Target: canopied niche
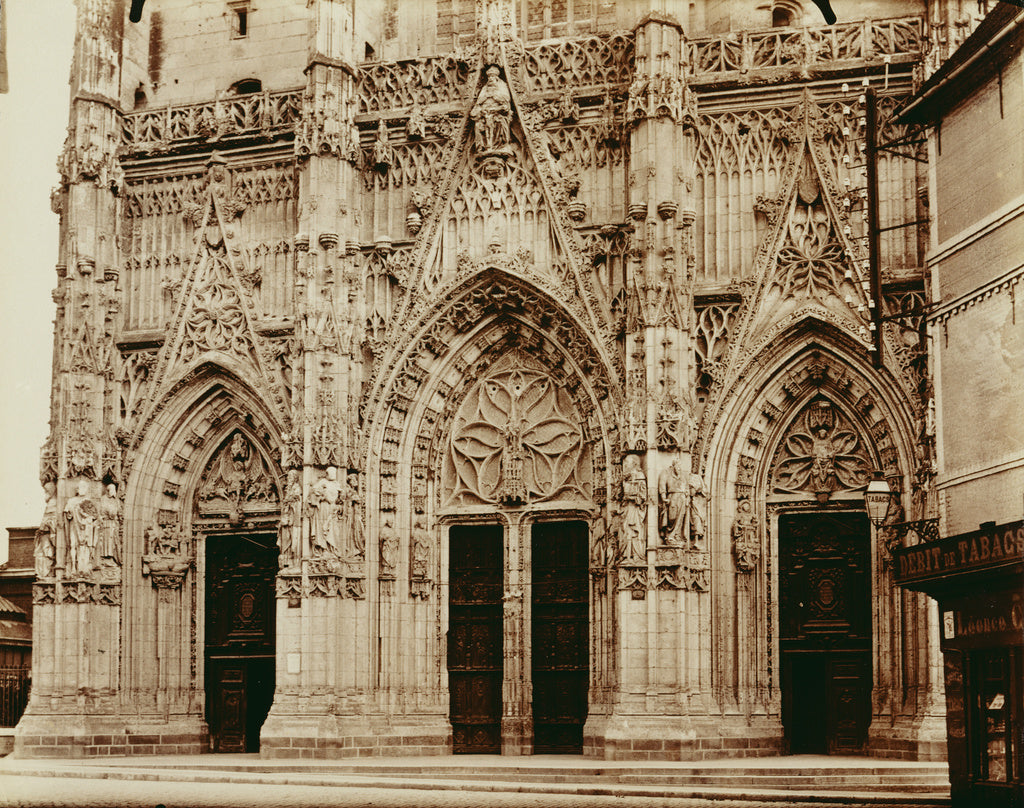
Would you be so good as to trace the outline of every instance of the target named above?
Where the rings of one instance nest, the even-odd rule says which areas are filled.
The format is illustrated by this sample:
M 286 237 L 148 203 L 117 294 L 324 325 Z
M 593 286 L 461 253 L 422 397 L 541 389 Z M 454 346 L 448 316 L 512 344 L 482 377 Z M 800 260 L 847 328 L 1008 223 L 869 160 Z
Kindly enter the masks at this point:
M 593 472 L 590 450 L 578 412 L 567 390 L 539 363 L 517 348 L 499 359 L 469 391 L 457 412 L 443 460 L 443 507 L 496 504 L 517 505 L 563 500 L 592 500 Z

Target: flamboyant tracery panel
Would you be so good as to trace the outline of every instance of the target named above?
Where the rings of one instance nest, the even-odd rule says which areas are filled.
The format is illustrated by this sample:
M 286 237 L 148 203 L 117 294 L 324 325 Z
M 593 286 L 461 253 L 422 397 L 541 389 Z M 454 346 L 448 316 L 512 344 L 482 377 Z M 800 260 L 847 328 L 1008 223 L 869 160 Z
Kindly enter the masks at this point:
M 774 492 L 787 494 L 810 493 L 825 501 L 835 492 L 848 492 L 865 486 L 869 480 L 873 464 L 863 437 L 847 416 L 827 399 L 818 398 L 811 401 L 794 420 L 779 448 L 774 461 L 771 485 Z
M 123 328 L 130 331 L 162 328 L 167 324 L 175 307 L 187 269 L 195 253 L 196 224 L 189 216 L 191 209 L 202 202 L 206 186 L 203 174 L 141 179 L 128 183 L 124 204 L 121 242 L 124 272 Z M 239 217 L 232 225 L 236 232 L 235 249 L 244 250 L 250 272 L 247 282 L 258 315 L 280 317 L 288 313 L 291 305 L 291 241 L 295 233 L 297 178 L 290 165 L 274 165 L 232 171 L 232 200 L 237 204 Z
M 772 218 L 779 213 L 773 207 L 794 151 L 802 148 L 798 127 L 804 114 L 803 104 L 790 108 L 782 107 L 703 114 L 699 117 L 694 189 L 697 217 L 695 240 L 697 278 L 711 284 L 728 283 L 750 273 L 757 248 Z M 864 107 L 860 88 L 848 86 L 842 99 L 817 99 L 818 112 L 813 115 L 826 171 L 834 176 L 841 195 L 832 202 L 849 216 L 847 237 L 857 240 L 865 236 L 865 177 L 863 139 Z M 878 157 L 880 227 L 916 221 L 921 215 L 918 189 L 926 184 L 915 161 L 882 151 Z M 916 228 L 897 228 L 881 234 L 881 265 L 895 269 L 920 266 L 922 255 Z M 900 98 L 896 96 L 882 96 L 878 103 L 883 141 L 906 133 L 887 124 Z
M 456 416 L 444 461 L 443 474 L 444 504 L 448 506 L 494 504 L 500 503 L 512 505 L 559 500 L 590 500 L 593 485 L 590 453 L 579 417 L 567 391 L 544 369 L 518 350 L 497 362 L 490 372 L 470 389 Z
M 279 500 L 278 482 L 266 459 L 244 434 L 235 430 L 208 462 L 196 494 L 196 506 L 200 516 L 225 515 L 233 522 L 239 522 L 245 513 L 263 513 L 277 509 Z

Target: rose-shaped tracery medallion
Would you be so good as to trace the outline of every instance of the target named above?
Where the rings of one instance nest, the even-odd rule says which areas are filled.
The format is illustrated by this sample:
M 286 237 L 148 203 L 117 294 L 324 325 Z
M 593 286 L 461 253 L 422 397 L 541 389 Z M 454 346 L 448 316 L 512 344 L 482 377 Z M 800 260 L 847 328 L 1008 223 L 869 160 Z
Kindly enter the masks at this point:
M 810 403 L 791 426 L 776 459 L 773 481 L 774 491 L 781 493 L 811 492 L 823 502 L 833 493 L 857 490 L 867 484 L 873 464 L 865 446 L 856 429 L 841 412 L 837 411 L 829 401 L 820 399 Z
M 555 500 L 590 500 L 592 487 L 590 455 L 576 410 L 566 390 L 560 388 L 545 370 L 517 351 L 501 359 L 470 391 L 456 415 L 444 468 L 445 506 L 492 504 L 516 505 Z

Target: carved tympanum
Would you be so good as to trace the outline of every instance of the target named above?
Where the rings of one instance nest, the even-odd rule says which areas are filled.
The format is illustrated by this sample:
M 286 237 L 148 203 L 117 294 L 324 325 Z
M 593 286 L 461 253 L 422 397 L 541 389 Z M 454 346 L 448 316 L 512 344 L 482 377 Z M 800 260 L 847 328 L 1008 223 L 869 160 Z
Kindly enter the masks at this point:
M 773 476 L 773 490 L 783 493 L 796 493 L 811 492 L 821 499 L 827 499 L 832 493 L 857 489 L 867 484 L 872 466 L 864 443 L 848 420 L 826 400 L 819 399 L 810 403 L 795 420 L 782 445 Z
M 232 521 L 240 521 L 246 512 L 274 510 L 279 500 L 276 480 L 266 460 L 241 432 L 235 431 L 213 457 L 205 472 L 197 494 L 199 509 L 202 515 L 226 513 Z
M 517 351 L 497 363 L 492 370 L 471 389 L 460 409 L 453 430 L 444 470 L 445 489 L 449 494 L 446 500 L 449 505 L 505 503 L 511 505 L 560 499 L 589 499 L 592 485 L 589 453 L 577 413 L 567 392 L 544 370 Z

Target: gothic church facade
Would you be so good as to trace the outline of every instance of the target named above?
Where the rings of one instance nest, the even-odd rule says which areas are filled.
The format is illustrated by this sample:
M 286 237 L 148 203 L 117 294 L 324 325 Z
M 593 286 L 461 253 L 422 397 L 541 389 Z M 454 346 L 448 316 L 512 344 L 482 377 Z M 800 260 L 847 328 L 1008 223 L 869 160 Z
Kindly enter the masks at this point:
M 43 449 L 41 479 L 49 499 L 37 539 L 32 697 L 15 741 L 20 755 L 259 750 L 265 756 L 573 752 L 611 759 L 688 759 L 794 751 L 942 758 L 945 730 L 936 620 L 923 595 L 893 590 L 889 549 L 903 537 L 867 522 L 862 492 L 876 470 L 900 493 L 889 523 L 934 516 L 927 358 L 919 311 L 925 300 L 923 228 L 892 228 L 881 238 L 882 288 L 870 290 L 865 230 L 863 91 L 876 87 L 885 136 L 900 135 L 887 117 L 957 30 L 950 2 L 835 2 L 841 22 L 827 27 L 811 3 L 476 0 L 345 2 L 330 0 L 149 0 L 137 24 L 118 0 L 79 0 L 70 124 L 53 205 L 61 220 L 50 437 Z M 922 153 L 906 148 L 879 158 L 882 227 L 927 219 Z M 876 303 L 886 315 L 880 356 L 870 329 Z

